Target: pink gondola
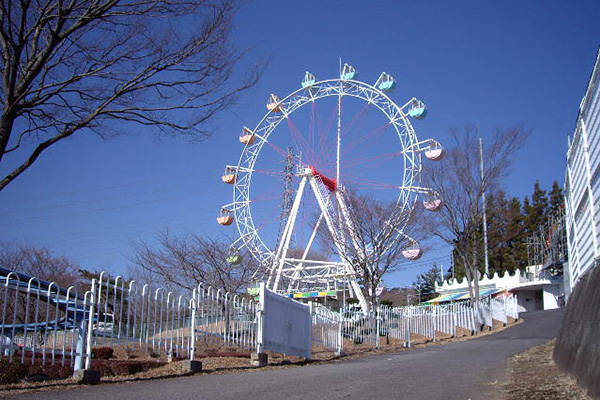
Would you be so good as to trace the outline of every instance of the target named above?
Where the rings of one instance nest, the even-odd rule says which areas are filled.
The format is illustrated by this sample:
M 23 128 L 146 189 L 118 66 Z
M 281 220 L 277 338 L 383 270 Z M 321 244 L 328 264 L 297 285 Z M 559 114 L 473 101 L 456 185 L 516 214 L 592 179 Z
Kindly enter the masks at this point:
M 423 204 L 424 208 L 430 211 L 439 211 L 443 207 L 444 203 L 442 199 L 436 194 L 430 194 L 424 201 L 423 199 Z
M 420 259 L 423 254 L 423 250 L 417 245 L 414 245 L 402 251 L 403 256 L 407 259 L 412 260 L 416 260 Z
M 442 160 L 445 156 L 445 151 L 441 144 L 437 142 L 433 142 L 430 146 L 428 150 L 425 151 L 425 156 L 429 159 L 433 161 L 438 161 Z

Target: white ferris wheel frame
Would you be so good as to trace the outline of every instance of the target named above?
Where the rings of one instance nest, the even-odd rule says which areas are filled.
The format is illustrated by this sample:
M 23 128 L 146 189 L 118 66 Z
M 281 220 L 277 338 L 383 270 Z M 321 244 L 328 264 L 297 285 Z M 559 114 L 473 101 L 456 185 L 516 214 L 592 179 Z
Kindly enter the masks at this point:
M 341 99 L 345 96 L 357 98 L 375 106 L 386 116 L 396 132 L 401 143 L 404 166 L 402 184 L 399 188 L 399 193 L 394 212 L 390 218 L 399 236 L 406 236 L 403 232 L 416 201 L 418 193 L 428 193 L 429 189 L 420 187 L 422 166 L 422 157 L 421 152 L 427 149 L 433 140 L 419 141 L 405 110 L 419 100 L 413 98 L 401 107 L 389 98 L 383 91 L 362 81 L 338 78 L 315 82 L 307 87 L 302 87 L 278 102 L 279 113 L 273 110 L 268 111 L 252 132 L 256 140 L 245 145 L 236 168 L 236 177 L 234 185 L 233 202 L 222 207 L 233 212 L 236 225 L 240 235 L 234 246 L 239 249 L 245 247 L 267 272 L 277 267 L 274 262 L 275 252 L 266 245 L 260 236 L 252 218 L 250 190 L 254 167 L 263 146 L 267 143 L 270 136 L 280 123 L 295 111 L 305 105 L 326 97 L 338 96 L 338 110 L 341 106 Z M 339 153 L 336 161 L 339 168 Z

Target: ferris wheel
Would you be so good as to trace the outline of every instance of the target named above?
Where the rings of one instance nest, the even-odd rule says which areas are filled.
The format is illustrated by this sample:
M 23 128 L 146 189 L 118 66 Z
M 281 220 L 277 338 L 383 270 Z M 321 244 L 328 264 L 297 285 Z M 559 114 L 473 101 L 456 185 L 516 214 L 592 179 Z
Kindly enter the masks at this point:
M 233 186 L 233 201 L 222 206 L 217 221 L 224 226 L 235 224 L 240 237 L 232 244 L 228 262 L 238 264 L 242 262 L 242 249 L 250 254 L 259 264 L 258 276 L 266 280 L 270 289 L 299 297 L 309 292 L 329 294 L 347 286 L 357 298 L 363 309 L 368 308 L 358 281 L 358 273 L 346 253 L 349 246 L 367 253 L 377 243 L 359 243 L 351 236 L 354 228 L 349 213 L 360 211 L 352 209 L 349 193 L 373 197 L 393 205 L 386 218 L 398 239 L 407 244 L 402 253 L 409 260 L 419 259 L 423 253 L 419 243 L 406 234 L 407 225 L 420 197 L 424 208 L 433 212 L 441 209 L 444 203 L 437 192 L 421 186 L 422 157 L 436 162 L 444 157 L 444 148 L 434 139 L 419 140 L 410 121 L 424 119 L 428 110 L 423 102 L 413 97 L 400 107 L 387 96 L 398 84 L 390 74 L 383 72 L 373 85 L 359 80 L 356 68 L 344 63 L 339 78 L 320 80 L 307 71 L 300 88 L 283 98 L 271 93 L 266 105 L 267 112 L 254 128 L 243 126 L 239 139 L 243 148 L 237 165 L 226 165 L 221 181 Z

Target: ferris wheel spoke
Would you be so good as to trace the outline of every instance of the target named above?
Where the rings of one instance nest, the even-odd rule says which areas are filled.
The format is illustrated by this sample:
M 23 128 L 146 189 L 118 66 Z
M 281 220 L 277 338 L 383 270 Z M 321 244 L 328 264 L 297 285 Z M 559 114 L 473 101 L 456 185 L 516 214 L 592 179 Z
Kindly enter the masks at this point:
M 297 127 L 289 117 L 288 120 L 288 125 L 292 134 L 292 138 L 296 146 L 307 158 L 310 162 L 314 164 L 318 163 L 318 158 L 315 152 L 304 138 L 302 134 Z
M 363 172 L 379 167 L 383 163 L 394 159 L 402 156 L 402 152 L 392 152 L 374 156 L 356 158 L 352 159 L 348 159 L 341 164 L 346 168 L 351 168 L 367 164 L 367 168 L 361 168 L 362 173 Z
M 346 147 L 346 152 L 350 152 L 357 148 L 362 142 L 369 141 L 367 146 L 371 147 L 375 144 L 376 140 L 388 129 L 393 125 L 389 122 L 386 122 L 385 124 L 375 129 L 363 136 L 356 139 L 350 143 Z M 369 139 L 374 139 L 370 141 Z
M 319 151 L 318 156 L 322 159 L 324 155 L 328 155 L 329 150 L 329 146 L 326 145 L 328 137 L 336 117 L 338 113 L 338 110 L 334 108 L 326 127 L 323 131 L 319 123 L 319 135 L 320 139 L 318 143 L 318 149 Z
M 371 104 L 367 103 L 353 118 L 349 124 L 345 127 L 342 132 L 342 136 L 345 136 L 349 134 L 349 133 L 355 125 L 361 126 L 361 123 L 365 120 L 367 113 L 371 106 Z

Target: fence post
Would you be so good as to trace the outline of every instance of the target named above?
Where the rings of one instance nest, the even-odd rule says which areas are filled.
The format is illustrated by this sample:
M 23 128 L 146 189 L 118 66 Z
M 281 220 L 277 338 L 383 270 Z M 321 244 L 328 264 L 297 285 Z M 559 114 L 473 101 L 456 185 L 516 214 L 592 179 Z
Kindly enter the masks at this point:
M 456 304 L 451 303 L 451 308 L 450 306 L 451 311 L 452 321 L 451 320 L 452 326 L 452 337 L 456 337 L 457 335 L 457 309 Z
M 251 353 L 251 361 L 252 365 L 262 367 L 268 365 L 268 357 L 266 353 L 264 353 L 264 343 L 265 329 L 264 331 L 265 315 L 266 289 L 264 281 L 259 284 L 260 295 L 257 313 L 257 328 L 256 349 L 256 353 Z
M 334 355 L 340 356 L 344 355 L 344 342 L 343 344 L 344 338 L 344 318 L 345 320 L 344 313 L 345 305 L 343 305 L 341 309 L 341 317 L 339 318 L 337 336 L 337 350 Z
M 411 346 L 411 318 L 412 310 L 409 308 L 407 311 L 407 325 L 406 323 L 407 329 L 407 336 L 406 347 L 410 348 Z
M 93 330 L 93 326 L 95 311 L 96 293 L 96 279 L 92 279 L 91 298 L 91 303 L 88 318 L 87 336 L 86 351 L 85 369 L 90 369 L 91 365 L 92 352 Z
M 264 352 L 263 345 L 264 347 L 264 318 L 265 290 L 265 285 L 263 281 L 259 285 L 259 306 L 257 312 L 257 337 L 256 352 L 259 354 Z
M 380 310 L 379 306 L 377 306 L 375 311 L 376 323 L 376 349 L 379 349 L 380 347 L 380 322 Z
M 193 288 L 193 297 L 191 301 L 191 309 L 190 332 L 190 347 L 189 352 L 190 350 L 189 357 L 190 361 L 193 361 L 195 356 L 196 344 L 196 298 L 197 290 Z
M 438 309 L 436 309 L 440 306 L 433 306 L 433 314 L 432 312 L 433 318 L 433 337 L 432 339 L 434 343 L 436 340 L 436 332 L 438 323 L 437 318 L 438 320 Z

